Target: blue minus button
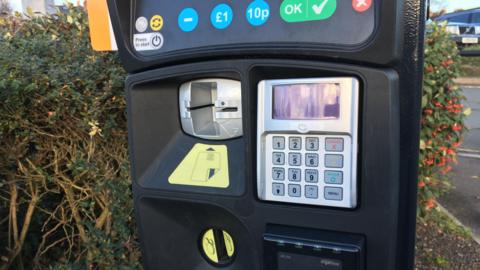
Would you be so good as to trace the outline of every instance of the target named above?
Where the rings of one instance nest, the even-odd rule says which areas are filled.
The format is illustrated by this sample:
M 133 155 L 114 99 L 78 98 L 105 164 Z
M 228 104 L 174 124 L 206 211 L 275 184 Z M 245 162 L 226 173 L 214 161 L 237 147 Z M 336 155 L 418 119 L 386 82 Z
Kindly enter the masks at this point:
M 197 27 L 198 23 L 198 14 L 196 10 L 192 8 L 186 8 L 181 11 L 181 12 L 178 17 L 178 24 L 181 30 L 185 32 L 190 32 L 194 30 Z

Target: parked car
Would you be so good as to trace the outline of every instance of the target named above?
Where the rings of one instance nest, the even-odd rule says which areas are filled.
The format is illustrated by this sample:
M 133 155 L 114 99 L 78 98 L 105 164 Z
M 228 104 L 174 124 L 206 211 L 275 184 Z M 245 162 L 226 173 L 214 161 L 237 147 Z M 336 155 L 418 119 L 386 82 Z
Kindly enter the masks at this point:
M 433 20 L 438 21 L 446 21 L 447 23 L 446 29 L 451 35 L 453 40 L 457 43 L 459 47 L 463 47 L 469 45 L 475 45 L 479 44 L 480 36 L 480 7 L 478 8 L 462 11 L 446 14 L 438 17 Z

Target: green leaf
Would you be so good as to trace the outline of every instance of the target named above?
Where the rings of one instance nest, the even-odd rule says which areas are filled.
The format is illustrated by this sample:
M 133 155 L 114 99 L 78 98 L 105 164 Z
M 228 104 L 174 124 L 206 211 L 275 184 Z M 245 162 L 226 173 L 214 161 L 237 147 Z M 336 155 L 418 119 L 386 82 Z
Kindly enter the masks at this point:
M 472 109 L 470 108 L 466 108 L 463 112 L 464 115 L 466 116 L 470 116 L 472 112 Z
M 425 108 L 426 107 L 428 103 L 428 99 L 426 95 L 425 94 L 422 98 L 422 108 Z
M 426 148 L 426 144 L 424 140 L 420 140 L 420 149 L 423 150 Z

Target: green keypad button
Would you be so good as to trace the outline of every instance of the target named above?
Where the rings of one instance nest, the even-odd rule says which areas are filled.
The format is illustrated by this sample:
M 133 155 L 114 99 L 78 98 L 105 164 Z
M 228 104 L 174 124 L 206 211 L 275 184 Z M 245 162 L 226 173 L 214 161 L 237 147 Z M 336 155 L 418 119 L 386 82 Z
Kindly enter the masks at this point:
M 309 21 L 324 20 L 329 18 L 335 13 L 337 5 L 337 0 L 284 0 L 281 5 L 280 10 L 280 14 L 283 20 L 287 22 L 300 22 Z

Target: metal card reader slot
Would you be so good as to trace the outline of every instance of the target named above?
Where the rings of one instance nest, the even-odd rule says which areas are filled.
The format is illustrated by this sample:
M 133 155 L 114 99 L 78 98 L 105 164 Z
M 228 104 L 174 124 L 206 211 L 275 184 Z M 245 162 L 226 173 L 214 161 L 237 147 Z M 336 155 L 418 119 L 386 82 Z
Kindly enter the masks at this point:
M 218 79 L 212 78 L 192 81 L 185 83 L 180 86 L 180 91 L 179 100 L 181 121 L 184 132 L 193 136 L 205 139 L 216 140 L 222 140 L 243 136 L 242 125 L 241 86 L 239 81 L 224 79 Z

